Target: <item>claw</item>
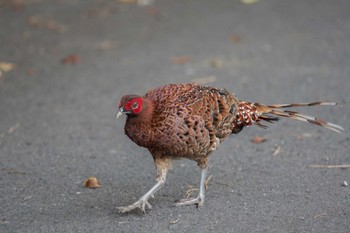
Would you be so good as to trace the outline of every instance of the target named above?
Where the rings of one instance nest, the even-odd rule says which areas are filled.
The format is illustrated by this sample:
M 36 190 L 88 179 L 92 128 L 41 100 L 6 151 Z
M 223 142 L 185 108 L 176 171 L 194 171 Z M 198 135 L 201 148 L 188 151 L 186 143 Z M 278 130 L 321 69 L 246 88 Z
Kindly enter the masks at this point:
M 198 195 L 197 197 L 193 198 L 185 199 L 181 199 L 179 202 L 175 203 L 175 205 L 176 207 L 181 206 L 196 204 L 198 208 L 202 206 L 203 206 L 204 202 L 204 196 L 202 196 Z
M 203 206 L 205 197 L 205 192 L 206 176 L 207 168 L 203 168 L 201 172 L 201 179 L 200 183 L 199 192 L 198 196 L 194 198 L 183 199 L 176 203 L 175 202 L 175 206 L 182 206 L 196 204 L 198 208 L 202 206 Z
M 146 211 L 146 205 L 148 209 L 152 209 L 152 207 L 147 200 L 139 199 L 138 201 L 128 206 L 121 207 L 117 207 L 119 213 L 124 213 L 129 212 L 133 210 L 139 208 L 145 215 Z
M 159 181 L 145 194 L 136 202 L 128 206 L 122 207 L 117 207 L 120 213 L 123 213 L 131 211 L 137 208 L 139 208 L 145 215 L 146 210 L 146 206 L 148 209 L 152 209 L 152 207 L 149 203 L 148 201 L 149 197 L 153 197 L 153 194 L 158 190 L 159 190 L 164 183 L 165 181 L 165 176 L 164 179 L 162 179 Z M 165 172 L 164 177 L 166 174 Z

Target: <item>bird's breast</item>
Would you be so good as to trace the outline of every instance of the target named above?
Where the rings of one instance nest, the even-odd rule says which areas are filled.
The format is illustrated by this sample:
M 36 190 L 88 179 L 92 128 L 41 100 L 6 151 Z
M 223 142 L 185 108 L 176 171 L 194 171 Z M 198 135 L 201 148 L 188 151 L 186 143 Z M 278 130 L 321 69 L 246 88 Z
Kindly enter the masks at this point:
M 131 122 L 127 120 L 124 130 L 125 130 L 125 134 L 135 143 L 140 146 L 143 147 L 149 148 L 152 144 L 154 140 L 153 139 L 154 135 L 150 127 L 146 127 L 142 124 Z

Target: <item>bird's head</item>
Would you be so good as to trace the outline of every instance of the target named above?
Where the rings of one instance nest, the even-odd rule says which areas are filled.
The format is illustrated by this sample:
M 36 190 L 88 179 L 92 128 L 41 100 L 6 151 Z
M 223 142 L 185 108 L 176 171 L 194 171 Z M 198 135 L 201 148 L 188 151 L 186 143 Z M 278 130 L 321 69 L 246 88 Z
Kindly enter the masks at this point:
M 116 117 L 117 118 L 122 115 L 135 116 L 136 116 L 141 113 L 141 112 L 143 109 L 143 98 L 139 96 L 135 95 L 126 95 L 122 97 L 122 98 L 119 105 L 118 110 Z

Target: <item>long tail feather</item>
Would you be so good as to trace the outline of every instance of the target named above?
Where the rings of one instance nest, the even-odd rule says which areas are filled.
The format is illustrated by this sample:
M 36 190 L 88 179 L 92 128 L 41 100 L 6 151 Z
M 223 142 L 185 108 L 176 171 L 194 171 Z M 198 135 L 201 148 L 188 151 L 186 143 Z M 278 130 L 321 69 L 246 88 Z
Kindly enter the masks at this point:
M 284 108 L 295 107 L 312 106 L 332 106 L 339 105 L 338 103 L 334 102 L 313 102 L 309 103 L 302 103 L 284 104 L 279 104 L 267 105 L 267 107 L 272 108 Z
M 329 129 L 338 133 L 342 133 L 341 131 L 345 130 L 340 126 L 330 122 L 328 122 L 322 119 L 316 118 L 312 116 L 298 113 L 299 112 L 290 111 L 272 110 L 270 113 L 275 115 L 290 118 L 296 120 L 307 122 L 312 124 L 321 126 Z
M 262 125 L 260 121 L 265 121 L 270 122 L 277 121 L 279 117 L 283 117 L 292 119 L 307 122 L 316 125 L 321 126 L 336 132 L 339 133 L 344 130 L 341 126 L 309 115 L 298 113 L 300 112 L 286 110 L 282 110 L 282 108 L 296 107 L 315 106 L 333 106 L 338 105 L 338 103 L 332 102 L 320 102 L 302 103 L 284 104 L 264 105 L 257 103 L 250 103 L 242 101 L 243 109 L 245 110 L 244 113 L 246 113 L 247 108 L 251 108 L 251 111 L 248 111 L 248 113 L 252 112 L 256 116 L 251 118 L 255 120 L 248 123 L 250 124 L 245 124 L 247 125 L 255 124 L 262 127 L 267 127 Z

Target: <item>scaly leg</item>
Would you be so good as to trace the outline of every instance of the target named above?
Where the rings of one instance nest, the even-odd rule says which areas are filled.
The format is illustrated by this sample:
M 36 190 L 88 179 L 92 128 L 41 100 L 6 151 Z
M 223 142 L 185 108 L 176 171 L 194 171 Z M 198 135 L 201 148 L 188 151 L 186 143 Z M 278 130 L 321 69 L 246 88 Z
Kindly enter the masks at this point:
M 153 207 L 149 204 L 148 199 L 154 195 L 164 184 L 166 179 L 167 172 L 169 168 L 170 164 L 168 159 L 155 158 L 155 164 L 157 169 L 157 173 L 156 184 L 147 192 L 137 201 L 134 203 L 130 205 L 122 207 L 117 207 L 118 211 L 122 213 L 128 212 L 137 208 L 141 209 L 144 214 L 147 206 L 150 210 Z
M 185 199 L 181 199 L 180 201 L 175 204 L 175 206 L 182 206 L 196 204 L 200 207 L 204 204 L 205 194 L 205 185 L 207 172 L 208 168 L 202 168 L 201 173 L 200 185 L 199 190 L 198 196 L 194 198 Z
M 165 180 L 163 181 L 157 181 L 157 183 L 146 193 L 136 202 L 128 206 L 122 207 L 118 207 L 117 209 L 122 213 L 128 212 L 134 209 L 139 208 L 141 209 L 144 214 L 146 205 L 149 209 L 152 209 L 152 207 L 149 203 L 148 201 L 149 197 L 153 197 L 153 194 L 160 189 L 163 185 L 165 181 Z

